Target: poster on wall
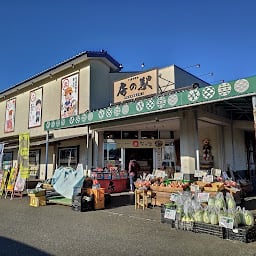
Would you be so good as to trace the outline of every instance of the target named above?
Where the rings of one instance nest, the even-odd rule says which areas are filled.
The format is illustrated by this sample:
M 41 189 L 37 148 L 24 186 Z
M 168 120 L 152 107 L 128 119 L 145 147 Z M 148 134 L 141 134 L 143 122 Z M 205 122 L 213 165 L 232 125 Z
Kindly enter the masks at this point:
M 79 91 L 78 78 L 79 80 L 78 74 L 74 74 L 61 80 L 61 118 L 64 118 L 77 115 L 78 113 L 78 89 Z
M 42 97 L 43 89 L 41 88 L 38 89 L 30 92 L 29 111 L 29 128 L 41 126 L 42 105 Z
M 15 98 L 8 100 L 6 103 L 5 120 L 5 132 L 12 132 L 14 131 L 15 123 L 15 117 L 16 103 L 16 99 Z

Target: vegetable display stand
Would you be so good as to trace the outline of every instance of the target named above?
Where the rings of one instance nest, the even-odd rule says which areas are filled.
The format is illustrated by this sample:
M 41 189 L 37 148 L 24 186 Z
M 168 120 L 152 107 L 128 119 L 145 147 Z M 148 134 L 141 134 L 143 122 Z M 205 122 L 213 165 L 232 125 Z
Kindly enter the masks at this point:
M 236 240 L 247 243 L 256 241 L 256 225 L 252 226 L 247 226 L 241 227 L 234 229 L 227 229 L 226 227 L 226 233 L 225 238 L 229 240 Z
M 221 238 L 225 238 L 226 236 L 226 230 L 225 228 L 218 225 L 214 225 L 210 224 L 196 222 L 194 223 L 193 232 L 198 233 L 203 233 L 216 236 Z

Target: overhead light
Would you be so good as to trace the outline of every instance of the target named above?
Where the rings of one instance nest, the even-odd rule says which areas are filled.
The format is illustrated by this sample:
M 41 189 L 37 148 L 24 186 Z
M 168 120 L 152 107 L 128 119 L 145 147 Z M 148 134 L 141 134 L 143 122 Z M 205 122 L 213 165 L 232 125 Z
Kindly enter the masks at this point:
M 184 67 L 182 68 L 184 69 L 188 69 L 193 67 L 200 68 L 200 64 L 193 64 L 195 65 L 191 65 Z
M 205 76 L 210 75 L 208 76 L 213 76 L 215 74 L 213 72 L 209 72 L 209 73 L 202 74 L 197 77 L 200 77 Z
M 145 64 L 143 62 L 141 65 L 141 68 L 144 68 L 145 66 Z
M 216 80 L 210 83 L 219 83 L 217 84 L 221 83 L 224 83 L 226 81 L 224 80 Z
M 121 64 L 119 64 L 119 68 L 122 69 L 123 67 L 123 65 Z

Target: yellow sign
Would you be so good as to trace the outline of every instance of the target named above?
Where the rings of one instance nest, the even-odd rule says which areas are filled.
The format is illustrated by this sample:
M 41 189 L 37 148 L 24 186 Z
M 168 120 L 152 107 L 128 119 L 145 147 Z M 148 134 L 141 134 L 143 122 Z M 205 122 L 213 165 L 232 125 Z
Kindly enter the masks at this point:
M 157 69 L 155 69 L 150 71 L 143 73 L 118 81 L 114 83 L 114 103 L 123 102 L 135 99 L 146 96 L 152 95 L 157 93 Z
M 13 190 L 14 188 L 15 182 L 17 177 L 18 171 L 18 169 L 16 168 L 12 168 L 10 174 L 7 187 L 7 190 Z
M 19 135 L 19 150 L 20 162 L 19 169 L 21 178 L 28 178 L 30 174 L 29 169 L 29 152 L 30 140 L 29 133 L 24 133 Z

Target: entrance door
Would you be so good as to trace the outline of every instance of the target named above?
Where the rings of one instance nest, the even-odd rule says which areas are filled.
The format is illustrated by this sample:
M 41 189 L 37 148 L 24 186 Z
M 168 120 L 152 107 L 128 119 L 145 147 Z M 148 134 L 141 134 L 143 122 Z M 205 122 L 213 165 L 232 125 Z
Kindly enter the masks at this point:
M 129 161 L 133 159 L 135 159 L 139 164 L 141 168 L 141 173 L 138 175 L 142 175 L 144 171 L 145 172 L 148 173 L 152 173 L 153 169 L 153 149 L 151 148 L 140 148 L 142 149 L 134 148 L 126 148 L 125 151 L 125 169 L 128 170 Z

